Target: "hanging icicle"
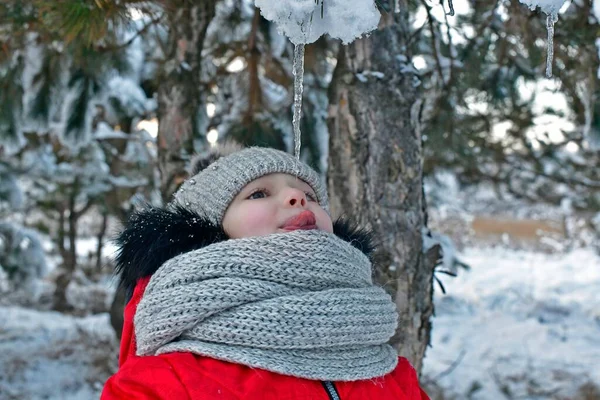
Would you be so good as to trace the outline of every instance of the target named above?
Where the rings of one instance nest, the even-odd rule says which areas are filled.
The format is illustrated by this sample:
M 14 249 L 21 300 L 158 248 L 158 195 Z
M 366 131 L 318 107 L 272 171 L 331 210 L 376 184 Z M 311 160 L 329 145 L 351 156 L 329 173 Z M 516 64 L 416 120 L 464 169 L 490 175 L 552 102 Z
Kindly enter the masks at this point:
M 294 155 L 298 161 L 300 157 L 301 135 L 300 127 L 302 108 L 303 82 L 304 74 L 304 54 L 305 46 L 302 42 L 301 44 L 295 44 L 293 64 L 294 86 L 294 99 L 293 118 L 294 144 Z
M 394 11 L 395 13 L 399 13 L 400 11 L 400 0 L 395 0 L 395 6 Z
M 548 16 L 546 21 L 547 31 L 547 50 L 546 71 L 546 75 L 548 78 L 552 77 L 552 69 L 554 49 L 553 41 L 554 37 L 554 25 L 558 20 L 558 14 L 565 3 L 566 0 L 518 0 L 522 3 L 528 6 L 530 10 L 534 11 L 537 7 Z
M 557 14 L 548 14 L 546 26 L 547 26 L 547 49 L 546 72 L 546 77 L 551 78 L 552 76 L 553 53 L 554 47 L 553 41 L 554 35 L 554 25 L 556 21 L 557 23 L 558 18 Z
M 293 126 L 294 138 L 294 155 L 299 162 L 300 157 L 302 104 L 304 69 L 304 55 L 305 45 L 315 42 L 318 38 L 328 33 L 331 37 L 341 39 L 343 44 L 347 44 L 378 28 L 381 15 L 374 0 L 353 0 L 350 5 L 346 1 L 312 0 L 255 0 L 254 5 L 259 8 L 264 18 L 275 23 L 279 32 L 285 34 L 295 46 L 293 64 L 294 86 Z M 400 11 L 399 0 L 396 0 L 395 10 Z

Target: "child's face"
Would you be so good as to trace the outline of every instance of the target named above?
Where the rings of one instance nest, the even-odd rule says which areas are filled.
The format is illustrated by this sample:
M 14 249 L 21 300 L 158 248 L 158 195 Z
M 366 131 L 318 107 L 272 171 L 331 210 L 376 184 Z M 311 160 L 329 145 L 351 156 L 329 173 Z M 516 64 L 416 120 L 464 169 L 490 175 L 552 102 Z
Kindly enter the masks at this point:
M 263 176 L 247 184 L 233 200 L 226 211 L 223 221 L 223 227 L 226 234 L 231 238 L 237 238 L 268 235 L 275 233 L 282 233 L 297 229 L 318 229 L 332 233 L 333 229 L 331 218 L 317 202 L 315 192 L 307 183 L 291 175 L 282 173 L 276 173 Z M 299 219 L 292 219 L 301 215 Z

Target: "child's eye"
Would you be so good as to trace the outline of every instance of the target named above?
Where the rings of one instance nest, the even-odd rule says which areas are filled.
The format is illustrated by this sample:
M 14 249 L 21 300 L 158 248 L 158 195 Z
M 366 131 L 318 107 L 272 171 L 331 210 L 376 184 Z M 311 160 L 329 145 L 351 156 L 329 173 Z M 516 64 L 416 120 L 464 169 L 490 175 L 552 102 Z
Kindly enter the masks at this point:
M 257 199 L 266 197 L 268 194 L 267 190 L 265 189 L 257 189 L 251 193 L 248 197 L 248 199 Z M 255 195 L 259 195 L 257 194 L 262 194 L 263 196 L 256 197 Z
M 258 199 L 267 197 L 270 193 L 265 189 L 263 188 L 259 188 L 252 192 L 247 198 L 248 199 Z M 306 195 L 310 202 L 311 201 L 317 202 L 316 197 L 310 192 L 305 192 Z

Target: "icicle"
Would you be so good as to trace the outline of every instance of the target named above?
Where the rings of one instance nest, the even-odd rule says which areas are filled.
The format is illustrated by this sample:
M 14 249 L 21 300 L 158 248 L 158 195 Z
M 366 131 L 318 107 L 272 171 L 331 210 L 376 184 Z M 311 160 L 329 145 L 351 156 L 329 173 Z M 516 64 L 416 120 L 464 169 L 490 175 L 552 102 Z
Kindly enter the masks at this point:
M 300 125 L 302 106 L 303 83 L 304 67 L 304 55 L 305 45 L 302 43 L 295 45 L 293 65 L 294 85 L 294 99 L 293 120 L 294 142 L 294 154 L 297 160 L 299 160 L 300 156 L 301 136 Z
M 400 0 L 395 0 L 395 8 L 394 12 L 396 13 L 399 13 L 400 11 Z
M 558 19 L 557 13 L 552 13 L 547 15 L 547 53 L 546 72 L 546 76 L 551 79 L 552 75 L 553 51 L 554 44 L 553 46 L 554 30 L 554 24 Z

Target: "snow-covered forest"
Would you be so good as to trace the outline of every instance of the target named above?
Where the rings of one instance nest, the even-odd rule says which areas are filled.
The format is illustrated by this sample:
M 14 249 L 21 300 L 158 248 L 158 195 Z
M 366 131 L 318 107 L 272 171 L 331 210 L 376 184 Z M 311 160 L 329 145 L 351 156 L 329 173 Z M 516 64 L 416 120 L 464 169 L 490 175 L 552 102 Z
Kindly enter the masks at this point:
M 274 1 L 262 0 L 144 1 L 80 0 L 69 2 L 6 0 L 0 3 L 0 399 L 97 399 L 107 378 L 116 371 L 124 297 L 116 288 L 113 239 L 132 212 L 143 204 L 164 205 L 184 179 L 191 156 L 228 140 L 296 152 L 326 179 L 336 213 L 350 212 L 375 231 L 381 229 L 425 260 L 433 253 L 433 269 L 421 278 L 433 292 L 433 308 L 423 312 L 425 357 L 417 355 L 422 384 L 432 399 L 600 399 L 600 88 L 600 0 L 460 0 L 438 2 L 425 0 L 336 0 Z M 390 209 L 410 222 L 413 234 L 378 226 Z M 379 185 L 375 168 L 387 171 L 384 202 L 369 202 L 369 185 Z M 390 261 L 378 278 L 401 281 L 411 266 Z M 351 175 L 364 184 L 350 196 L 343 183 Z

